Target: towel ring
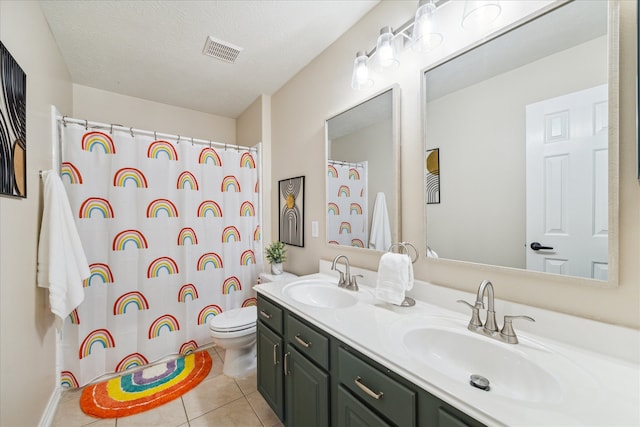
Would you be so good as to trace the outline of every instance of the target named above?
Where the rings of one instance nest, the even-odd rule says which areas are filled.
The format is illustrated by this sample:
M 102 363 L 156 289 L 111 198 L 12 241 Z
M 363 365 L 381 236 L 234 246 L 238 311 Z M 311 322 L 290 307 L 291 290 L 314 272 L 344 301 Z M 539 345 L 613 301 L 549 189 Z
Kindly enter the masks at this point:
M 393 252 L 393 249 L 397 247 L 397 248 L 402 249 L 402 253 L 407 254 L 411 259 L 413 265 L 419 258 L 419 253 L 417 249 L 412 243 L 408 242 L 398 242 L 400 243 L 395 243 L 390 246 L 388 250 L 388 252 Z M 408 246 L 412 248 L 415 255 L 414 257 L 410 257 L 407 247 Z
M 419 257 L 419 253 L 417 249 L 414 245 L 409 242 L 400 242 L 392 244 L 389 248 L 387 252 L 393 252 L 393 249 L 397 247 L 399 250 L 401 247 L 403 253 L 410 257 L 412 264 L 413 264 L 417 261 Z M 400 306 L 405 307 L 410 307 L 414 306 L 417 302 L 413 298 L 406 296 L 400 305 Z M 411 257 L 408 252 L 407 246 L 410 246 L 413 250 L 415 254 L 415 258 Z

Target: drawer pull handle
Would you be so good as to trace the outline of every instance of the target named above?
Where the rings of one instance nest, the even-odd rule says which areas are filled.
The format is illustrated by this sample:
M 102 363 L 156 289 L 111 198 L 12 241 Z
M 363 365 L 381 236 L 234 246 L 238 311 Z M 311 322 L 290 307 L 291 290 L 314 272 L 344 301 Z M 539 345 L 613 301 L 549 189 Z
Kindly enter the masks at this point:
M 358 387 L 368 395 L 373 398 L 377 400 L 378 400 L 383 397 L 383 392 L 376 393 L 370 389 L 370 388 L 363 384 L 361 380 L 362 380 L 360 376 L 357 376 L 354 382 Z
M 279 346 L 280 345 L 276 343 L 273 347 L 273 364 L 276 365 L 278 364 L 277 355 L 277 350 Z
M 306 348 L 308 348 L 312 346 L 311 342 L 307 342 L 302 339 L 298 333 L 296 336 L 295 334 L 295 338 L 297 342 Z
M 268 313 L 263 310 L 260 310 L 260 312 L 261 316 L 262 316 L 267 319 L 271 319 L 272 317 L 272 315 Z
M 288 369 L 288 357 L 289 357 L 291 353 L 290 352 L 286 352 L 284 356 L 284 372 L 285 376 L 290 374 L 288 373 L 290 373 Z

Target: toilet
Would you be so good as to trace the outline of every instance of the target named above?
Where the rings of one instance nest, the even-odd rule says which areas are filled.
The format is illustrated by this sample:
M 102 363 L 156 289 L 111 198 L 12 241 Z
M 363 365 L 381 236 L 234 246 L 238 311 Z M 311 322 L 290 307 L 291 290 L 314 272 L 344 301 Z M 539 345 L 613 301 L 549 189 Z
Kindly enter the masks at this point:
M 226 311 L 212 318 L 209 322 L 209 330 L 215 344 L 225 350 L 223 371 L 224 375 L 231 377 L 242 377 L 250 374 L 256 369 L 256 331 L 257 309 L 256 305 L 240 308 Z

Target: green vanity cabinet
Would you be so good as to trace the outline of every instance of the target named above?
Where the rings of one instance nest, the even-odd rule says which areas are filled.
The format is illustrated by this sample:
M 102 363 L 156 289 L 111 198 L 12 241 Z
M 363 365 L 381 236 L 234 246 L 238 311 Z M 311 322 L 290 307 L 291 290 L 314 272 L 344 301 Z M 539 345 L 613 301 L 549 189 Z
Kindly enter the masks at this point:
M 257 350 L 257 387 L 264 398 L 277 415 L 287 426 L 322 427 L 330 427 L 330 376 L 328 371 L 329 355 L 329 338 L 316 328 L 291 314 L 273 302 L 258 294 Z
M 329 387 L 329 374 L 316 366 L 290 344 L 288 344 L 285 356 L 285 390 L 286 402 L 285 406 L 287 426 L 322 427 L 330 426 Z
M 283 369 L 283 341 L 281 337 L 276 334 L 261 322 L 257 323 L 257 352 L 259 356 L 257 362 L 257 383 L 258 389 L 266 401 L 280 419 L 283 419 L 284 411 L 284 392 Z
M 419 426 L 422 427 L 436 426 L 441 427 L 484 427 L 484 425 L 478 421 L 454 407 L 430 394 L 425 391 L 421 391 L 421 395 L 419 398 L 419 405 L 418 412 L 420 421 Z
M 357 397 L 369 407 L 391 421 L 394 425 L 411 427 L 416 426 L 417 406 L 417 391 L 406 386 L 392 378 L 363 359 L 361 355 L 352 352 L 343 347 L 338 347 L 338 377 L 341 385 L 350 390 L 353 395 Z
M 258 293 L 257 349 L 258 353 L 258 389 L 267 402 L 286 426 L 293 427 L 482 427 L 481 423 L 431 394 L 379 363 L 364 355 L 320 328 L 304 320 Z
M 378 416 L 370 409 L 351 394 L 343 385 L 339 385 L 337 397 L 337 423 L 338 427 L 390 427 L 392 426 Z

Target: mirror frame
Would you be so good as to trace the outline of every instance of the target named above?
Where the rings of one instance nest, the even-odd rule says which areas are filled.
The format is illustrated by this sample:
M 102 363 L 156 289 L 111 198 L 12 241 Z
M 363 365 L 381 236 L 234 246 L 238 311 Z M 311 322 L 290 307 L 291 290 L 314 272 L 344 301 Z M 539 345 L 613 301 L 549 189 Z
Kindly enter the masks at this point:
M 609 194 L 608 211 L 609 220 L 608 241 L 608 262 L 609 268 L 607 281 L 575 276 L 569 276 L 509 267 L 443 258 L 427 257 L 426 250 L 428 243 L 426 192 L 424 186 L 422 191 L 423 205 L 423 218 L 425 243 L 425 258 L 430 262 L 462 267 L 467 265 L 478 266 L 490 271 L 517 272 L 530 278 L 545 281 L 553 280 L 565 283 L 604 288 L 614 288 L 619 286 L 619 124 L 619 0 L 608 0 L 608 66 L 608 116 L 609 120 L 608 139 L 608 190 Z M 421 116 L 422 138 L 422 159 L 428 147 L 427 140 L 427 129 L 426 104 L 427 100 L 426 75 L 428 71 L 454 59 L 490 41 L 526 24 L 575 0 L 561 0 L 544 7 L 510 25 L 504 27 L 451 54 L 421 70 Z M 423 161 L 423 183 L 426 182 L 427 172 Z
M 380 90 L 328 117 L 325 121 L 325 130 L 324 177 L 325 215 L 324 219 L 325 223 L 324 243 L 326 247 L 360 251 L 364 250 L 374 252 L 383 252 L 374 249 L 354 247 L 352 246 L 329 244 L 327 237 L 327 223 L 326 210 L 327 198 L 328 178 L 326 170 L 326 165 L 329 159 L 329 136 L 328 121 L 343 113 L 357 107 L 366 102 L 386 92 L 391 91 L 392 125 L 392 143 L 393 159 L 392 159 L 394 179 L 393 187 L 396 193 L 395 203 L 387 205 L 388 209 L 393 211 L 397 219 L 395 224 L 390 224 L 392 239 L 392 243 L 395 243 L 394 236 L 397 241 L 402 241 L 401 232 L 401 213 L 402 200 L 401 187 L 400 137 L 400 88 L 399 84 L 394 84 Z

